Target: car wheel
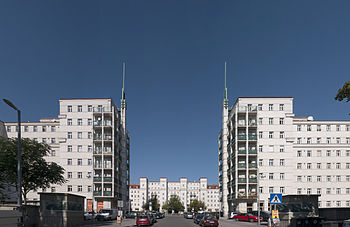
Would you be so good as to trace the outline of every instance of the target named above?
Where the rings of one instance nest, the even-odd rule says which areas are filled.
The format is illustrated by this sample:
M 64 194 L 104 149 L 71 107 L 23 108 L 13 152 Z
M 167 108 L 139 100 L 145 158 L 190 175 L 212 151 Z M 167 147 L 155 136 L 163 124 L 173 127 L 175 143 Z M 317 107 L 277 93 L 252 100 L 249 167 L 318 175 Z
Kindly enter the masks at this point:
M 253 217 L 251 220 L 250 218 L 250 222 L 254 222 L 254 221 Z
M 237 218 L 234 220 L 239 221 L 239 219 Z

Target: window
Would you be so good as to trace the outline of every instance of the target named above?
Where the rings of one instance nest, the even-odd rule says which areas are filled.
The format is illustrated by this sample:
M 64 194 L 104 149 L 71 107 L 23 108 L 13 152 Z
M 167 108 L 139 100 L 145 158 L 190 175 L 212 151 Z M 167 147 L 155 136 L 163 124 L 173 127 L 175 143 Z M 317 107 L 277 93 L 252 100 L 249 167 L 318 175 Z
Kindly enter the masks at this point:
M 331 163 L 327 163 L 326 167 L 327 165 L 327 169 L 331 169 Z
M 269 152 L 274 152 L 274 146 L 273 145 L 269 145 Z
M 279 110 L 282 111 L 284 111 L 284 104 L 280 104 L 279 106 Z
M 269 118 L 269 125 L 273 125 L 273 118 Z
M 349 144 L 350 144 L 350 138 L 346 138 L 346 143 Z
M 258 104 L 258 110 L 261 111 L 262 111 L 262 104 Z
M 78 192 L 82 192 L 82 185 L 78 185 L 77 190 Z
M 67 174 L 67 178 L 70 178 L 68 179 L 72 178 L 72 172 L 68 172 Z
M 78 126 L 82 126 L 82 119 L 78 119 L 78 120 L 77 123 L 78 121 Z
M 349 182 L 350 182 L 350 175 L 347 175 L 346 177 L 346 181 Z
M 70 192 L 72 192 L 72 185 L 68 185 L 67 187 L 67 191 Z
M 72 123 L 72 119 L 67 119 L 67 125 L 70 125 L 71 127 Z
M 301 144 L 301 138 L 297 138 L 297 144 Z
M 280 118 L 279 120 L 279 124 L 282 125 L 284 125 L 284 118 Z
M 269 179 L 272 180 L 274 179 L 274 174 L 273 173 L 269 173 Z
M 301 169 L 302 163 L 297 163 L 297 169 Z
M 56 156 L 56 151 L 55 150 L 51 150 L 51 156 Z
M 258 123 L 260 125 L 264 124 L 263 123 L 263 118 L 259 118 Z
M 88 132 L 88 139 L 92 139 L 92 132 Z
M 78 132 L 78 138 L 77 136 L 78 139 L 82 139 L 82 132 Z
M 283 153 L 284 151 L 284 145 L 280 145 L 280 152 Z
M 82 145 L 78 145 L 78 152 L 82 152 Z
M 336 163 L 336 169 L 340 169 L 341 168 L 341 164 L 340 163 Z
M 321 182 L 321 176 L 317 176 L 317 182 Z
M 70 145 L 67 146 L 67 151 L 70 152 L 72 152 L 72 146 Z
M 56 143 L 56 139 L 55 138 L 51 138 L 51 143 L 54 144 Z
M 346 169 L 350 169 L 350 163 L 346 163 Z
M 36 126 L 34 126 L 33 129 L 34 132 L 37 132 L 38 131 L 38 127 Z
M 72 165 L 72 159 L 67 159 L 67 165 Z
M 88 125 L 92 125 L 92 119 L 88 119 Z
M 51 132 L 56 132 L 56 127 L 55 126 L 51 126 Z
M 341 194 L 341 189 L 339 188 L 336 189 L 336 194 Z
M 312 177 L 311 176 L 307 176 L 307 182 L 312 182 Z
M 331 182 L 331 176 L 328 175 L 326 178 L 327 180 L 327 182 Z
M 269 111 L 272 111 L 273 109 L 273 104 L 269 104 Z
M 307 153 L 307 157 L 311 157 L 311 150 L 308 150 Z
M 327 144 L 330 144 L 331 142 L 331 138 L 329 137 L 327 137 Z
M 80 105 L 78 105 L 78 112 L 82 112 L 82 106 Z
M 331 194 L 331 188 L 327 188 L 326 190 L 326 194 Z
M 301 194 L 302 190 L 303 189 L 299 188 L 297 190 L 297 194 Z
M 301 125 L 297 125 L 297 131 L 301 131 Z
M 82 178 L 82 172 L 78 172 L 77 174 L 77 178 Z
M 28 132 L 29 131 L 29 127 L 28 126 L 24 126 L 24 132 Z
M 321 163 L 317 163 L 317 169 L 321 169 Z
M 341 156 L 341 151 L 339 150 L 336 151 L 336 155 L 337 157 Z
M 317 138 L 317 144 L 320 144 L 321 142 L 321 138 Z
M 284 180 L 285 178 L 285 173 L 280 173 L 280 180 Z
M 258 134 L 260 139 L 263 138 L 263 132 L 259 131 L 259 133 Z
M 339 175 L 336 176 L 336 181 L 339 182 L 341 182 L 341 176 Z
M 312 164 L 311 163 L 307 163 L 307 169 L 311 169 L 312 168 Z
M 37 138 L 33 138 L 33 139 L 36 143 L 38 141 Z
M 82 159 L 78 159 L 77 161 L 77 165 L 82 165 Z
M 92 165 L 92 159 L 88 159 L 88 165 Z
M 336 127 L 336 131 L 340 131 L 340 125 L 337 125 Z
M 284 166 L 285 164 L 285 159 L 280 159 L 280 166 Z
M 11 126 L 7 126 L 7 132 L 11 132 Z M 34 125 L 34 127 L 35 127 L 35 126 Z
M 93 110 L 93 109 L 92 105 L 88 105 L 88 112 L 92 112 Z
M 326 131 L 331 131 L 331 129 L 330 125 L 327 125 L 326 127 Z
M 87 186 L 87 191 L 90 192 L 91 192 L 92 188 L 91 186 Z
M 327 207 L 330 207 L 331 206 L 331 202 L 329 201 L 327 201 L 326 204 Z
M 46 138 L 42 138 L 42 143 L 46 144 L 47 142 Z
M 285 190 L 285 188 L 284 187 L 280 187 L 280 193 L 284 194 Z
M 280 138 L 284 138 L 284 132 L 282 130 L 280 133 Z
M 263 159 L 259 159 L 259 166 L 263 166 Z
M 307 194 L 311 194 L 311 188 L 307 188 Z
M 350 188 L 346 188 L 346 194 L 350 194 Z
M 269 193 L 273 193 L 274 189 L 274 187 L 269 187 Z
M 68 132 L 67 135 L 68 139 L 72 139 L 72 132 Z
M 46 126 L 42 126 L 42 132 L 46 132 Z
M 317 125 L 317 131 L 321 131 L 321 125 Z
M 273 138 L 273 132 L 271 130 L 269 133 L 269 138 Z
M 321 188 L 317 188 L 317 194 L 319 194 L 320 196 L 321 192 Z
M 346 156 L 349 157 L 350 155 L 350 150 L 346 150 Z
M 263 145 L 259 145 L 259 152 L 263 152 Z
M 326 156 L 329 156 L 327 157 L 331 156 L 331 151 L 329 150 L 326 151 Z
M 311 138 L 307 138 L 307 144 L 311 144 Z
M 311 125 L 307 125 L 307 131 L 311 131 Z
M 336 143 L 338 144 L 342 143 L 341 142 L 340 138 L 336 138 Z
M 297 152 L 297 157 L 301 157 L 302 156 L 302 152 L 303 151 L 299 150 Z
M 88 145 L 88 152 L 92 152 L 92 146 L 90 145 Z
M 321 157 L 322 155 L 322 151 L 321 150 L 317 150 L 317 157 Z
M 336 206 L 339 207 L 341 206 L 341 201 L 336 201 Z

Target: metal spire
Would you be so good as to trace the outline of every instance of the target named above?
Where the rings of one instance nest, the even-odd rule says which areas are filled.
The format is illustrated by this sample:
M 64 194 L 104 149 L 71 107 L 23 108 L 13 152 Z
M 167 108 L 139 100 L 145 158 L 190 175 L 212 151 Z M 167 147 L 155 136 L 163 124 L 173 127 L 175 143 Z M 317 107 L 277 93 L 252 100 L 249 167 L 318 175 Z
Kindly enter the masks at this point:
M 122 95 L 122 100 L 126 99 L 125 98 L 125 62 L 123 62 L 123 80 Z
M 226 77 L 226 73 L 227 69 L 226 71 L 226 66 L 227 64 L 225 60 L 225 88 L 224 99 L 227 99 L 227 90 L 226 81 L 227 81 Z

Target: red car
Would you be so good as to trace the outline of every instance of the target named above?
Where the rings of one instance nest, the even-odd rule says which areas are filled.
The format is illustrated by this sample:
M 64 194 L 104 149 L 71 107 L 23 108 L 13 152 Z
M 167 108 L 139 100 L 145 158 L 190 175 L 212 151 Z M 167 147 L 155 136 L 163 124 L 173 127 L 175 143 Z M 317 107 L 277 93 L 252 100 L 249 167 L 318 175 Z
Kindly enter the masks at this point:
M 248 213 L 240 213 L 236 215 L 235 214 L 234 219 L 237 221 L 242 221 L 257 222 L 258 220 L 258 216 L 253 215 Z M 260 221 L 263 221 L 263 219 L 264 218 L 260 217 Z
M 204 216 L 201 220 L 199 224 L 203 227 L 212 226 L 218 227 L 219 225 L 219 223 L 217 219 L 211 216 Z
M 152 224 L 149 216 L 147 215 L 139 215 L 138 217 L 137 215 L 136 224 L 138 226 L 148 226 Z

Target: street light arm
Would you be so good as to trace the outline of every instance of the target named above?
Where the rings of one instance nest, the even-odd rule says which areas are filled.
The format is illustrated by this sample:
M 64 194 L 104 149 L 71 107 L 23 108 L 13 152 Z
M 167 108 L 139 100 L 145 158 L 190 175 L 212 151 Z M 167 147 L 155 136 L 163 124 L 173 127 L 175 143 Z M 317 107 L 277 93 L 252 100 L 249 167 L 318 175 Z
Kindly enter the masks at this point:
M 12 108 L 18 111 L 20 110 L 10 101 L 6 99 L 3 99 L 4 102 Z

